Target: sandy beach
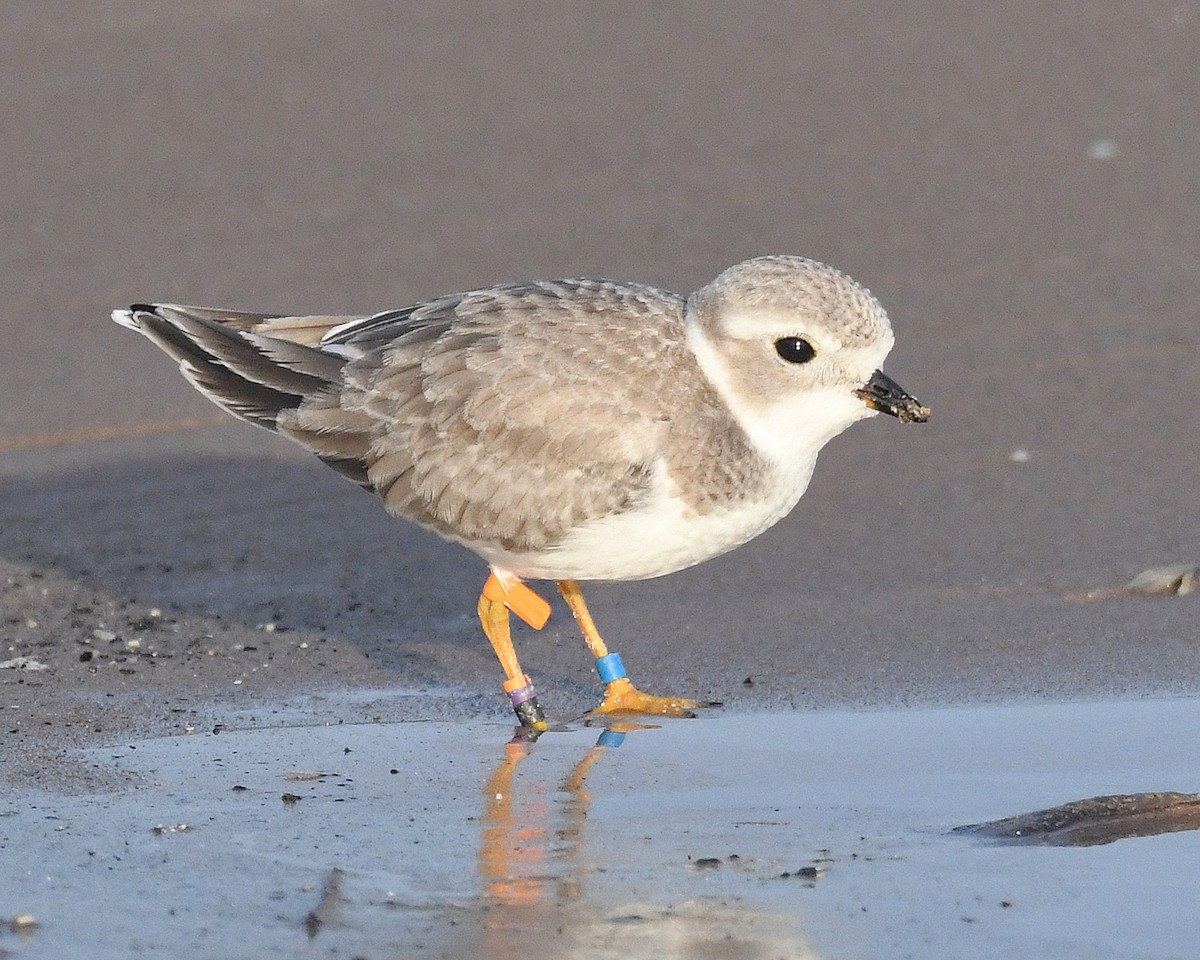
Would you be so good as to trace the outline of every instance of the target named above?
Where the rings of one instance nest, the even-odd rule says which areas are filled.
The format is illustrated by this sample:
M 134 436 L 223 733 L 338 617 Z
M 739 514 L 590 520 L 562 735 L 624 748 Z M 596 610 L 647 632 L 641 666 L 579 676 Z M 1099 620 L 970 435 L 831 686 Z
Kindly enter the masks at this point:
M 9 10 L 0 42 L 2 197 L 0 401 L 0 851 L 0 957 L 490 956 L 564 926 L 560 955 L 691 955 L 716 942 L 712 956 L 1185 956 L 1195 940 L 1195 831 L 1070 850 L 998 849 L 949 830 L 1102 794 L 1200 790 L 1190 739 L 1200 681 L 1199 593 L 1144 595 L 1121 589 L 1147 568 L 1200 563 L 1197 497 L 1200 264 L 1194 113 L 1200 13 L 1189 6 L 1050 8 L 1029 4 L 891 11 L 873 5 L 529 4 L 401 11 L 388 3 L 228 2 L 191 7 L 67 2 Z M 875 417 L 830 443 L 796 512 L 745 548 L 668 578 L 590 589 L 595 617 L 644 687 L 724 702 L 700 719 L 602 735 L 583 718 L 600 686 L 568 610 L 557 599 L 549 626 L 515 638 L 555 728 L 534 745 L 515 746 L 501 676 L 474 614 L 486 567 L 476 556 L 385 514 L 379 503 L 285 441 L 231 420 L 195 393 L 165 356 L 107 319 L 111 309 L 147 299 L 308 313 L 370 312 L 484 284 L 540 277 L 607 276 L 689 292 L 731 263 L 766 252 L 801 253 L 839 266 L 870 287 L 889 311 L 897 338 L 886 369 L 934 411 L 923 427 Z M 529 869 L 503 831 L 545 831 L 540 868 Z M 517 807 L 505 814 L 486 799 L 512 790 Z M 1079 896 L 1065 907 L 1054 891 L 1079 879 Z

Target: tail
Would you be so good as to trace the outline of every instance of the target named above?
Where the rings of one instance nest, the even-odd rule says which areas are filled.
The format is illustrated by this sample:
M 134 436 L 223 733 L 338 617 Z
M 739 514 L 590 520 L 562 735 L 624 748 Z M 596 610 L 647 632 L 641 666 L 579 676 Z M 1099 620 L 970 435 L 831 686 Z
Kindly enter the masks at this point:
M 183 376 L 207 398 L 239 419 L 281 433 L 302 444 L 339 472 L 358 483 L 367 485 L 365 456 L 369 443 L 369 421 L 362 415 L 339 409 L 338 397 L 348 353 L 342 346 L 321 346 L 321 339 L 329 330 L 354 318 L 344 317 L 294 317 L 244 313 L 170 304 L 138 304 L 112 313 L 112 320 L 145 336 L 178 362 Z M 299 418 L 293 413 L 307 402 L 312 411 Z M 321 421 L 312 429 L 300 423 L 299 419 Z
M 179 362 L 183 376 L 214 403 L 240 419 L 274 431 L 280 412 L 296 409 L 305 398 L 326 389 L 339 380 L 346 357 L 305 344 L 304 339 L 319 342 L 319 336 L 306 336 L 304 332 L 334 326 L 346 318 L 293 318 L 215 310 L 170 304 L 133 304 L 129 309 L 113 311 L 112 319 L 120 325 L 138 331 Z

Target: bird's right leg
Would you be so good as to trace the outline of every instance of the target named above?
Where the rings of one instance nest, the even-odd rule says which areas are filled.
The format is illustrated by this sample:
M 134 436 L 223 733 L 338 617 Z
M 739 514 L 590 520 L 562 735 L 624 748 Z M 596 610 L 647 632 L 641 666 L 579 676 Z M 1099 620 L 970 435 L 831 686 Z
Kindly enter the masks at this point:
M 545 731 L 548 725 L 531 681 L 521 668 L 511 637 L 509 610 L 503 599 L 504 591 L 501 582 L 493 575 L 489 580 L 479 598 L 478 612 L 482 626 L 506 674 L 504 689 L 509 697 L 518 720 L 524 726 L 536 731 Z

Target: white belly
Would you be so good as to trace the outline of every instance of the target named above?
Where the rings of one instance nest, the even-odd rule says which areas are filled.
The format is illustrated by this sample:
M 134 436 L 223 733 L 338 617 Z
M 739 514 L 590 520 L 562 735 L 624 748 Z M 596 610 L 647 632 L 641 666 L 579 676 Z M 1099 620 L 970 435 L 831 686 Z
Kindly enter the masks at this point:
M 516 553 L 474 546 L 494 567 L 528 579 L 623 580 L 646 579 L 668 574 L 730 551 L 768 529 L 790 512 L 807 487 L 815 458 L 806 467 L 770 486 L 767 498 L 732 503 L 726 508 L 701 515 L 674 493 L 674 484 L 664 474 L 656 478 L 653 494 L 641 508 L 607 517 L 578 526 L 556 547 L 536 553 Z

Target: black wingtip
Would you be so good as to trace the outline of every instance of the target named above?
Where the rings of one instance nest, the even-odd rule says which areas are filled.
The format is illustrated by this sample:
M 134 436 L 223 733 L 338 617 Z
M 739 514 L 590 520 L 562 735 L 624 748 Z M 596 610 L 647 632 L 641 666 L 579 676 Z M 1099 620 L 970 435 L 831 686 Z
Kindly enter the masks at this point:
M 156 313 L 157 309 L 156 305 L 147 303 L 135 303 L 130 305 L 129 310 L 134 313 L 144 312 L 149 313 Z

